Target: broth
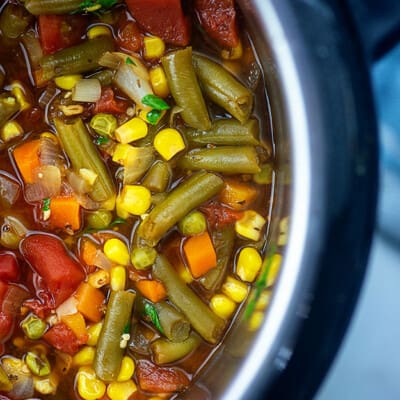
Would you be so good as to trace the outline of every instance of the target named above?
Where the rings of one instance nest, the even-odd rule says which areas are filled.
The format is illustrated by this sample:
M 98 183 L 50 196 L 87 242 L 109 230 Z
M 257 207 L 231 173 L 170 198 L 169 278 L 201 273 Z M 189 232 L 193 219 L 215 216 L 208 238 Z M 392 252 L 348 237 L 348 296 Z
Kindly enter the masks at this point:
M 144 1 L 32 1 L 3 3 L 0 16 L 0 132 L 0 226 L 0 339 L 1 343 L 0 392 L 12 399 L 38 398 L 61 399 L 138 399 L 173 398 L 185 391 L 220 345 L 239 312 L 248 312 L 249 330 L 257 330 L 279 267 L 280 256 L 266 246 L 273 199 L 274 159 L 268 106 L 261 74 L 241 17 L 232 1 L 223 1 L 216 11 L 211 1 L 185 2 L 183 11 L 178 1 L 170 1 L 169 8 L 149 14 Z M 253 295 L 245 309 L 244 303 Z

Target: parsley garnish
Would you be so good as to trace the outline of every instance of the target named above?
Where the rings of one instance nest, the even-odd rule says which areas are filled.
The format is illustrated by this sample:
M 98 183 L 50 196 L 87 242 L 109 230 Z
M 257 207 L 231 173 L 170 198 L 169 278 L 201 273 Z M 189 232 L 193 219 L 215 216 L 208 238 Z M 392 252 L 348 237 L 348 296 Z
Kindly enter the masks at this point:
M 113 227 L 113 226 L 121 224 L 126 223 L 126 220 L 122 218 L 118 217 L 116 219 L 112 221 L 109 225 L 109 227 Z
M 83 0 L 81 4 L 79 6 L 79 11 L 95 12 L 100 10 L 101 9 L 108 9 L 115 5 L 117 2 L 117 0 Z
M 164 100 L 159 97 L 152 94 L 148 94 L 142 98 L 141 102 L 145 105 L 149 106 L 156 110 L 166 110 L 170 108 L 170 107 Z
M 152 125 L 156 125 L 161 115 L 161 111 L 159 110 L 154 109 L 150 111 L 149 111 L 146 116 L 147 121 Z
M 253 313 L 263 290 L 266 288 L 268 275 L 273 261 L 273 256 L 276 249 L 276 245 L 272 245 L 264 261 L 260 275 L 256 281 L 254 291 L 252 297 L 249 302 L 246 308 L 244 315 L 245 319 L 249 319 Z
M 129 57 L 127 57 L 125 61 L 125 63 L 129 65 L 133 65 L 136 66 L 137 64 Z
M 108 137 L 100 136 L 96 139 L 96 144 L 99 145 L 103 145 L 109 142 L 109 138 Z
M 160 333 L 164 334 L 163 330 L 160 323 L 159 317 L 157 311 L 153 305 L 149 303 L 146 302 L 144 307 L 144 311 L 145 315 L 149 317 L 151 321 L 154 325 L 159 331 Z
M 51 202 L 50 198 L 46 198 L 43 200 L 42 211 L 49 211 L 50 209 L 50 202 Z

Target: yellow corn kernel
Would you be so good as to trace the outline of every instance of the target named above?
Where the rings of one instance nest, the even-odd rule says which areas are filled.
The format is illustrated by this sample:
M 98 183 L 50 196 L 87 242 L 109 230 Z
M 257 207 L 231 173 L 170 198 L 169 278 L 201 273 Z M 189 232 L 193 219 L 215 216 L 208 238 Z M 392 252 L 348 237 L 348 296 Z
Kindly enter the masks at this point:
M 1 130 L 1 137 L 4 142 L 7 142 L 22 135 L 24 133 L 23 129 L 20 124 L 16 121 L 7 121 L 3 126 Z
M 262 216 L 253 210 L 246 210 L 242 218 L 235 223 L 235 229 L 238 234 L 248 239 L 256 241 L 260 240 L 261 232 L 266 222 L 266 221 Z
M 142 138 L 146 136 L 148 132 L 148 126 L 145 121 L 138 117 L 134 117 L 118 127 L 114 132 L 115 138 L 121 143 L 126 144 Z
M 168 84 L 164 70 L 161 66 L 156 66 L 158 67 L 152 68 L 149 72 L 151 85 L 155 94 L 160 97 L 163 98 L 167 97 L 170 93 Z
M 41 394 L 47 395 L 54 394 L 57 390 L 57 383 L 54 378 L 50 377 L 38 377 L 34 376 L 33 379 L 34 386 L 35 390 Z
M 238 45 L 235 47 L 227 49 L 223 49 L 221 52 L 221 55 L 223 59 L 228 60 L 235 60 L 240 59 L 243 55 L 243 48 L 242 43 L 243 42 L 239 41 Z
M 264 312 L 260 311 L 256 311 L 251 315 L 248 326 L 248 330 L 252 332 L 256 331 L 261 325 L 263 321 L 264 317 Z
M 73 357 L 73 364 L 76 366 L 87 366 L 92 365 L 95 355 L 95 348 L 91 346 L 83 346 Z
M 124 210 L 131 214 L 136 215 L 142 215 L 148 210 L 151 205 L 151 192 L 146 187 L 139 185 L 125 185 L 121 191 L 119 195 L 120 200 L 119 206 Z
M 210 302 L 210 306 L 214 313 L 220 317 L 226 319 L 230 317 L 233 313 L 235 310 L 236 306 L 235 302 L 230 299 L 230 298 L 223 294 L 216 294 L 211 298 Z
M 110 211 L 114 210 L 116 201 L 116 196 L 111 196 L 110 198 L 101 203 L 101 204 L 100 208 L 106 210 Z
M 121 266 L 116 266 L 111 268 L 110 273 L 110 285 L 112 290 L 114 291 L 123 290 L 125 289 L 126 279 L 126 271 L 125 267 Z
M 122 144 L 120 143 L 115 146 L 112 158 L 113 161 L 122 165 L 126 163 L 128 159 L 134 157 L 138 150 L 134 147 L 128 144 Z
M 113 238 L 106 241 L 104 245 L 104 249 L 103 250 L 106 256 L 112 261 L 118 264 L 123 265 L 128 265 L 130 260 L 129 253 L 128 249 L 125 243 L 121 239 Z
M 111 31 L 107 26 L 103 25 L 92 26 L 87 32 L 87 35 L 88 39 L 93 39 L 102 36 L 111 36 Z
M 79 368 L 77 375 L 77 387 L 79 395 L 85 400 L 94 400 L 99 399 L 105 395 L 106 389 L 106 385 L 102 381 L 97 378 L 95 373 L 92 367 L 84 366 Z
M 124 356 L 122 360 L 119 374 L 117 378 L 118 383 L 119 382 L 124 382 L 130 380 L 135 370 L 135 365 L 134 361 L 131 357 L 127 356 Z
M 110 399 L 111 400 L 124 400 L 129 399 L 131 395 L 137 391 L 137 387 L 135 383 L 131 380 L 127 380 L 129 381 L 121 382 L 113 382 L 108 385 L 107 390 L 107 394 Z
M 18 102 L 22 111 L 27 109 L 31 107 L 31 105 L 28 101 L 26 97 L 25 91 L 23 85 L 18 81 L 13 81 L 11 84 L 11 91 L 13 95 L 14 95 Z
M 128 211 L 124 208 L 124 204 L 122 201 L 122 200 L 121 196 L 117 196 L 116 203 L 116 212 L 118 217 L 125 219 L 129 218 L 130 215 Z
M 88 282 L 91 286 L 95 288 L 99 288 L 104 286 L 108 284 L 110 281 L 110 275 L 108 271 L 101 269 L 98 270 L 88 275 Z
M 275 282 L 279 272 L 282 260 L 282 256 L 279 254 L 273 254 L 272 259 L 271 264 L 270 264 L 266 283 L 268 287 L 272 286 Z
M 164 41 L 160 38 L 155 36 L 148 36 L 144 37 L 144 57 L 145 59 L 149 59 L 160 58 L 164 53 L 165 49 L 165 45 Z
M 99 322 L 90 326 L 87 330 L 88 336 L 87 345 L 92 346 L 96 346 L 102 329 L 103 323 L 104 322 Z
M 246 297 L 248 292 L 248 287 L 245 283 L 238 280 L 232 277 L 228 276 L 222 287 L 222 292 L 226 295 L 232 300 L 237 303 L 241 303 Z
M 261 311 L 265 310 L 268 306 L 270 302 L 271 296 L 271 290 L 265 290 L 261 292 L 260 296 L 257 301 L 255 308 L 257 311 Z
M 54 81 L 57 87 L 61 89 L 70 91 L 71 90 L 75 87 L 76 83 L 82 79 L 82 75 L 78 74 L 73 74 L 69 75 L 65 75 L 58 77 L 54 78 Z
M 249 282 L 253 282 L 260 270 L 262 265 L 262 259 L 259 253 L 255 248 L 251 247 L 245 247 L 240 251 L 237 262 L 236 267 L 236 273 L 242 281 Z
M 181 135 L 176 129 L 172 128 L 166 128 L 158 132 L 154 139 L 154 146 L 157 151 L 165 160 L 169 160 L 179 152 L 185 149 L 185 144 Z

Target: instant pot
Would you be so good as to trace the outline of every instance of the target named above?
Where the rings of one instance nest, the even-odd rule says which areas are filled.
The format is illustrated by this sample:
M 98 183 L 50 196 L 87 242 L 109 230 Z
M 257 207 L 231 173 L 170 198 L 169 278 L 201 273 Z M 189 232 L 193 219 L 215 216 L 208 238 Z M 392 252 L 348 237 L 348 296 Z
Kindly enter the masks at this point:
M 183 398 L 192 399 L 311 399 L 329 368 L 350 320 L 364 276 L 375 219 L 375 211 L 378 188 L 377 133 L 373 99 L 370 86 L 369 68 L 374 59 L 388 50 L 400 31 L 400 1 L 354 0 L 237 0 L 251 31 L 251 36 L 263 71 L 272 119 L 272 131 L 275 142 L 278 165 L 276 177 L 276 203 L 271 222 L 273 236 L 283 211 L 279 204 L 290 203 L 290 217 L 288 242 L 284 252 L 283 266 L 263 325 L 253 337 L 240 322 L 230 330 L 222 346 L 199 376 L 195 385 Z M 288 186 L 285 179 L 288 164 L 292 183 Z

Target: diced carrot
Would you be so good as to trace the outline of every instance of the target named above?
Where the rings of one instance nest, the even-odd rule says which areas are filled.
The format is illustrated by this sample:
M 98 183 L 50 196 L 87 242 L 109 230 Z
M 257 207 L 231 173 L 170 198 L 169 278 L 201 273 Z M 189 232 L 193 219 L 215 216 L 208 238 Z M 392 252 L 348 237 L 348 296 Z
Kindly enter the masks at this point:
M 88 338 L 88 334 L 87 334 L 85 321 L 83 315 L 79 312 L 76 313 L 68 315 L 64 315 L 61 317 L 61 321 L 69 327 L 74 333 L 77 337 L 80 343 L 83 344 L 87 342 Z
M 91 266 L 95 265 L 96 257 L 98 249 L 94 242 L 89 239 L 83 239 L 81 243 L 80 250 L 80 256 L 82 260 L 87 266 Z
M 165 298 L 167 294 L 164 285 L 160 282 L 155 280 L 151 280 L 143 279 L 145 280 L 140 280 L 136 282 L 136 285 L 138 289 L 142 294 L 144 296 L 153 302 L 158 302 Z
M 211 240 L 210 236 L 206 230 L 205 232 L 200 235 L 191 237 L 185 241 L 183 248 L 187 263 L 191 272 L 193 277 L 197 278 L 203 275 L 211 269 L 216 266 L 217 262 L 217 258 L 216 253 Z
M 105 298 L 103 292 L 99 289 L 92 287 L 89 283 L 83 282 L 78 288 L 75 294 L 76 299 L 78 300 L 77 307 L 78 311 L 86 318 L 92 322 L 98 322 L 102 319 L 103 315 L 102 309 Z
M 34 139 L 36 140 L 29 141 L 15 148 L 13 152 L 14 160 L 25 183 L 33 183 L 35 178 L 34 172 L 36 168 L 40 167 L 39 149 L 40 145 L 40 139 Z
M 219 199 L 221 202 L 237 210 L 244 210 L 253 202 L 257 195 L 257 189 L 249 184 L 248 184 L 228 179 L 226 179 L 224 189 L 220 192 Z
M 81 224 L 80 206 L 78 202 L 74 197 L 70 196 L 56 196 L 51 198 L 50 205 L 50 223 L 53 228 L 64 228 L 69 227 L 73 230 L 77 230 L 80 228 Z

